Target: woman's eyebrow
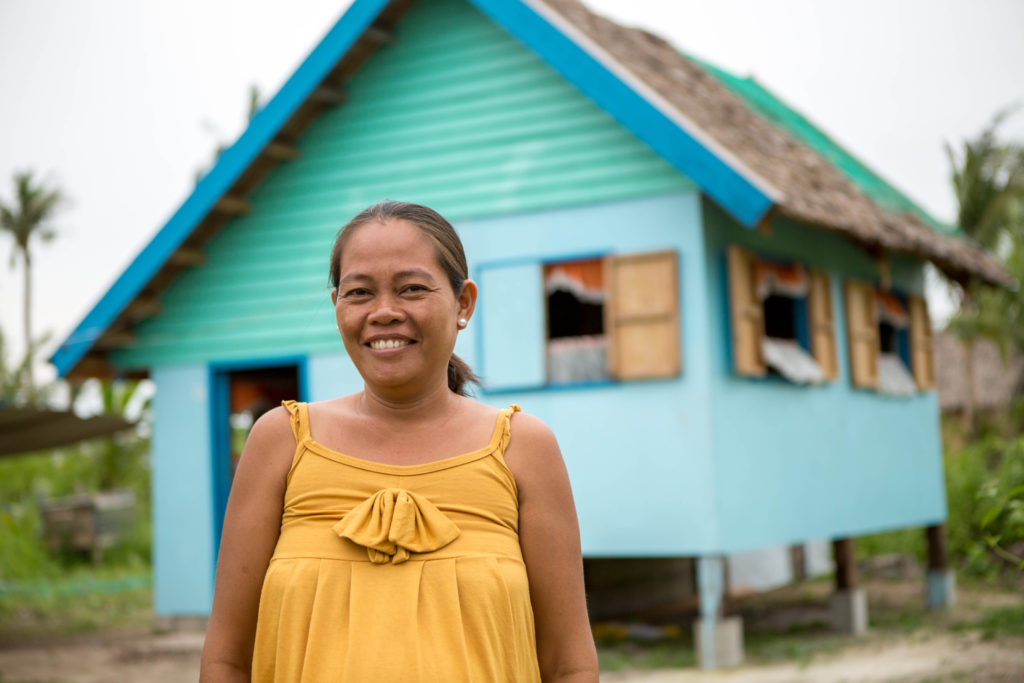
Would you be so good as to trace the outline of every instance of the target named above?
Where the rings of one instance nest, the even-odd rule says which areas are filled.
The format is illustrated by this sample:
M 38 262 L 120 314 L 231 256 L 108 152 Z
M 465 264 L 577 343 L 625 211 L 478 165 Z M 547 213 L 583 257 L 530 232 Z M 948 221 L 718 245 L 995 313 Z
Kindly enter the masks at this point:
M 364 281 L 373 279 L 369 275 L 361 273 L 349 273 L 344 276 L 338 281 L 339 288 L 341 285 L 351 281 L 357 280 Z
M 428 270 L 416 268 L 399 271 L 393 277 L 397 279 L 420 278 L 434 282 L 434 277 Z M 367 274 L 356 272 L 351 272 L 343 276 L 338 283 L 339 287 L 352 281 L 372 281 L 373 277 Z
M 427 279 L 433 281 L 434 279 L 430 272 L 422 269 L 410 269 L 401 271 L 395 274 L 396 279 L 415 277 Z

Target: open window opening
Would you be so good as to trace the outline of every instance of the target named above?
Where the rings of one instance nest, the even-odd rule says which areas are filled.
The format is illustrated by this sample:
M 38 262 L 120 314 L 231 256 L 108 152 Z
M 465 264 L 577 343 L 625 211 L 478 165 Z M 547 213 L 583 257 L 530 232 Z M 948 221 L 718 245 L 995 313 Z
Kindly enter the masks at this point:
M 589 259 L 546 264 L 544 268 L 544 289 L 546 298 L 547 346 L 547 377 L 550 384 L 567 384 L 599 381 L 608 378 L 607 345 L 604 322 L 606 296 L 603 259 Z
M 729 251 L 730 295 L 734 368 L 738 374 L 750 376 L 777 376 L 798 384 L 820 383 L 835 376 L 834 343 L 832 333 L 832 318 L 828 276 L 822 273 L 805 269 L 802 264 L 765 259 L 739 247 L 731 247 Z
M 856 387 L 870 389 L 892 396 L 909 396 L 920 390 L 934 389 L 933 345 L 931 327 L 925 300 L 919 296 L 905 296 L 877 289 L 873 283 L 850 279 L 845 283 L 845 297 L 851 377 L 851 383 Z
M 682 373 L 682 353 L 680 327 L 680 283 L 677 252 L 672 249 L 625 254 L 610 254 L 602 257 L 489 266 L 480 270 L 483 310 L 502 308 L 504 317 L 483 315 L 481 373 L 486 379 L 486 392 L 541 386 L 581 386 L 625 381 L 667 379 Z M 530 293 L 509 303 L 503 293 L 510 291 Z
M 916 392 L 916 385 L 910 370 L 911 363 L 909 337 L 910 316 L 902 298 L 895 293 L 879 291 L 876 296 L 879 348 L 878 371 L 878 392 L 884 394 L 898 396 L 910 396 Z

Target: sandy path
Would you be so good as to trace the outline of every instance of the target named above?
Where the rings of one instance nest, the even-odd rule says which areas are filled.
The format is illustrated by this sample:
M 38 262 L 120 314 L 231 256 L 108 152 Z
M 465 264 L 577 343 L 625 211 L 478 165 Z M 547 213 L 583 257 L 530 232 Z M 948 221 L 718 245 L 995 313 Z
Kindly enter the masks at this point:
M 730 671 L 703 672 L 692 669 L 610 673 L 601 676 L 604 683 L 701 683 L 713 681 L 717 683 L 832 683 L 862 681 L 977 680 L 1024 680 L 1024 648 L 1019 641 L 981 641 L 976 634 L 953 635 L 941 633 L 910 635 L 893 641 L 856 644 L 835 655 L 818 657 L 807 666 L 791 663 L 763 666 L 749 666 Z M 53 682 L 82 683 L 122 683 L 126 681 L 145 681 L 149 683 L 174 683 L 197 680 L 202 632 L 122 639 L 98 639 L 54 645 L 40 645 L 0 650 L 0 679 L 5 683 Z
M 1019 642 L 981 641 L 976 633 L 954 636 L 946 634 L 921 635 L 917 634 L 889 641 L 852 646 L 835 655 L 818 657 L 805 666 L 795 663 L 743 667 L 730 671 L 703 672 L 692 669 L 618 673 L 601 675 L 602 683 L 691 683 L 713 681 L 723 683 L 845 683 L 861 682 L 941 680 L 998 680 L 1015 681 L 1024 680 L 1024 649 Z

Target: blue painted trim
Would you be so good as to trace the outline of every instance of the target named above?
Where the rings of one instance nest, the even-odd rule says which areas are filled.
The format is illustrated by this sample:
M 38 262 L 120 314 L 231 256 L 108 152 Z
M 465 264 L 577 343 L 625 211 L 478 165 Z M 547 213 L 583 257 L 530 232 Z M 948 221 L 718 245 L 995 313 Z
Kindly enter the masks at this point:
M 804 351 L 811 353 L 809 325 L 809 321 L 807 309 L 807 297 L 794 297 L 794 320 L 797 342 Z
M 213 362 L 208 365 L 210 398 L 209 402 L 212 486 L 213 502 L 213 570 L 215 574 L 224 517 L 230 486 L 229 460 L 230 434 L 226 418 L 229 414 L 230 404 L 228 374 L 233 371 L 258 369 L 269 367 L 296 367 L 300 394 L 295 398 L 304 402 L 309 400 L 309 383 L 308 356 L 302 355 L 283 356 Z
M 210 366 L 208 370 L 209 403 L 211 488 L 213 517 L 211 521 L 213 526 L 212 541 L 213 574 L 215 579 L 222 528 L 229 489 L 229 472 L 227 451 L 230 447 L 230 432 L 226 418 L 229 414 L 230 402 L 227 372 Z
M 476 7 L 535 52 L 547 63 L 666 160 L 693 180 L 741 223 L 748 227 L 756 226 L 772 205 L 771 199 L 747 179 L 695 139 L 587 52 L 522 1 L 514 0 L 468 0 Z
M 908 370 L 912 369 L 909 338 L 909 330 L 906 328 L 896 328 L 896 342 L 898 355 Z
M 356 0 L 335 24 L 273 98 L 254 117 L 248 127 L 238 140 L 220 156 L 212 170 L 201 180 L 193 192 L 60 346 L 49 360 L 55 365 L 59 377 L 64 377 L 91 347 L 95 341 L 124 308 L 145 286 L 174 251 L 190 234 L 241 174 L 245 171 L 288 119 L 313 91 L 387 4 L 389 0 Z

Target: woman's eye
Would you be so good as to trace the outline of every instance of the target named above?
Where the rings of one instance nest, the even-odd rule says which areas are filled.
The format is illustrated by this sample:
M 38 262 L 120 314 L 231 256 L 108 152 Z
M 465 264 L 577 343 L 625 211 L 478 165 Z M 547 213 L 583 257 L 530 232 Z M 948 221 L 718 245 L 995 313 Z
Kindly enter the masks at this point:
M 344 297 L 358 297 L 365 296 L 369 294 L 369 290 L 364 288 L 356 288 L 346 291 Z
M 405 286 L 404 291 L 410 293 L 418 293 L 428 291 L 428 290 L 425 286 L 414 284 Z

